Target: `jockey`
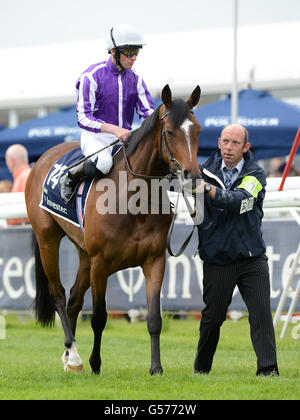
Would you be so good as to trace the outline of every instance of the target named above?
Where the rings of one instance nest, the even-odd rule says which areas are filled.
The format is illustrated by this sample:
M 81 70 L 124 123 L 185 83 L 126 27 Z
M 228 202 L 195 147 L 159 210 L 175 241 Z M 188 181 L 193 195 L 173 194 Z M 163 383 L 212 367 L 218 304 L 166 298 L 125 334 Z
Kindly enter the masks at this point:
M 132 70 L 140 49 L 144 46 L 142 35 L 133 27 L 127 24 L 118 24 L 111 29 L 107 43 L 107 49 L 111 57 L 106 61 L 90 66 L 79 78 L 76 84 L 77 94 L 77 114 L 78 124 L 81 129 L 81 148 L 84 156 L 88 156 L 118 139 L 123 143 L 130 135 L 135 110 L 143 120 L 153 112 L 154 108 L 151 96 L 142 78 Z M 64 201 L 68 203 L 79 180 L 85 177 L 103 176 L 109 172 L 113 164 L 112 153 L 113 147 L 108 147 L 98 155 L 95 155 L 86 161 L 73 168 L 61 176 L 60 181 L 61 195 Z

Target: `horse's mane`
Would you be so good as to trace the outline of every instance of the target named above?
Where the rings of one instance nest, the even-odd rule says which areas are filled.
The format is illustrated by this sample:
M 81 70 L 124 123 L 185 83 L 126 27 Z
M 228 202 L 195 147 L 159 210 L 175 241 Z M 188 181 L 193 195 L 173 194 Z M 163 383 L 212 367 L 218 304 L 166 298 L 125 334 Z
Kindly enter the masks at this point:
M 126 151 L 127 156 L 132 155 L 136 151 L 137 147 L 140 143 L 154 128 L 156 124 L 159 113 L 160 107 L 163 105 L 159 105 L 152 114 L 145 119 L 140 127 L 132 132 L 128 140 Z M 174 129 L 178 129 L 186 118 L 187 118 L 190 112 L 190 109 L 188 105 L 184 100 L 180 99 L 175 99 L 172 103 L 169 109 L 169 117 L 174 128 Z
M 154 128 L 159 114 L 159 112 L 161 105 L 160 106 L 156 108 L 154 112 L 147 117 L 143 122 L 139 128 L 133 131 L 127 141 L 128 141 L 126 149 L 126 153 L 128 157 L 129 156 L 135 152 L 137 147 L 143 138 L 147 136 Z

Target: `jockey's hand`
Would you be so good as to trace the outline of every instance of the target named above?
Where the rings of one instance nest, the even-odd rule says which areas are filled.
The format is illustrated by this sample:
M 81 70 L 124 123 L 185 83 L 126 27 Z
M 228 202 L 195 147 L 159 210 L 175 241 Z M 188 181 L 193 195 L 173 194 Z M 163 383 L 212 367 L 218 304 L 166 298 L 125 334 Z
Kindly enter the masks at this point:
M 125 142 L 130 135 L 131 135 L 131 131 L 118 126 L 106 123 L 103 123 L 101 129 L 102 132 L 104 132 L 112 134 L 118 138 L 121 142 Z
M 123 143 L 126 142 L 127 138 L 131 135 L 131 131 L 130 130 L 119 127 L 115 127 L 117 128 L 115 134 L 118 139 Z

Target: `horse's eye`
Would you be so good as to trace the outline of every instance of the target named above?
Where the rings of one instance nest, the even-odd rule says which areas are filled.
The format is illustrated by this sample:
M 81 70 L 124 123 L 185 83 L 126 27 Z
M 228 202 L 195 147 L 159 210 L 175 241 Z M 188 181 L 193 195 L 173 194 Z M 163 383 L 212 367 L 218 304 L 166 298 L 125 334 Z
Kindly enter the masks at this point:
M 168 136 L 173 137 L 171 138 L 175 137 L 174 133 L 172 131 L 168 130 L 166 131 Z

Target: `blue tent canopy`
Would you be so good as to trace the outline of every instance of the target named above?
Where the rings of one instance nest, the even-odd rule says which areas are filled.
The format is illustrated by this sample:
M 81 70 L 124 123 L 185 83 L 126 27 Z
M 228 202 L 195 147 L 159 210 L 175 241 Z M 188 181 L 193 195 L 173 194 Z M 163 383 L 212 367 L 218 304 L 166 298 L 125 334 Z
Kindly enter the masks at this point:
M 15 143 L 23 144 L 28 150 L 29 154 L 32 152 L 35 156 L 39 155 L 51 147 L 61 142 L 68 136 L 81 133 L 77 124 L 75 106 L 70 106 L 68 107 L 64 107 L 55 112 L 51 113 L 45 117 L 32 119 L 24 122 L 12 129 L 5 129 L 0 132 L 0 144 L 1 148 L 0 153 L 0 158 L 3 158 L 6 148 Z
M 252 89 L 239 91 L 238 114 L 238 122 L 247 128 L 251 145 L 251 149 L 254 153 L 256 159 L 265 159 L 280 156 L 289 155 L 297 130 L 300 125 L 300 111 L 299 109 L 280 100 L 265 92 Z M 206 105 L 195 110 L 195 115 L 202 127 L 202 132 L 199 138 L 199 156 L 209 156 L 217 147 L 217 140 L 223 127 L 231 123 L 231 96 L 229 93 L 226 98 L 211 104 Z
M 300 110 L 296 107 L 290 105 L 273 97 L 267 93 L 260 91 L 250 89 L 239 92 L 239 122 L 248 129 L 251 145 L 251 149 L 257 159 L 264 159 L 279 156 L 284 156 L 289 154 L 298 128 L 300 124 Z M 30 162 L 36 161 L 38 157 L 51 147 L 64 141 L 80 139 L 80 130 L 77 124 L 75 105 L 65 107 L 44 117 L 26 121 L 13 129 L 5 129 L 0 131 L 0 179 L 11 179 L 5 163 L 5 151 L 11 145 L 16 143 L 23 144 L 28 150 Z M 199 138 L 199 148 L 198 155 L 202 157 L 209 156 L 217 147 L 217 140 L 223 127 L 231 122 L 231 98 L 229 94 L 225 99 L 200 107 L 194 111 L 196 117 L 202 126 L 202 132 Z M 132 125 L 135 129 L 141 122 L 136 114 Z M 161 99 L 154 99 L 155 108 L 161 103 Z
M 80 140 L 80 129 L 77 124 L 77 119 L 75 105 L 64 107 L 42 118 L 37 118 L 23 122 L 14 129 L 5 129 L 0 132 L 0 179 L 11 179 L 11 176 L 6 166 L 5 159 L 5 153 L 7 148 L 13 144 L 21 144 L 25 146 L 28 152 L 30 162 L 34 162 L 46 151 L 50 148 L 64 141 L 76 140 Z M 133 129 L 140 125 L 140 118 L 135 113 L 133 124 Z M 155 99 L 154 103 L 156 107 L 160 101 Z
M 72 138 L 77 135 L 79 140 L 80 130 L 77 124 L 75 106 L 70 106 L 68 107 L 64 107 L 42 118 L 37 118 L 23 122 L 15 128 L 2 130 L 0 133 L 0 179 L 9 179 L 11 177 L 6 167 L 5 160 L 5 153 L 7 148 L 13 144 L 21 144 L 25 146 L 28 152 L 30 162 L 36 161 L 46 150 L 64 141 L 72 136 Z

